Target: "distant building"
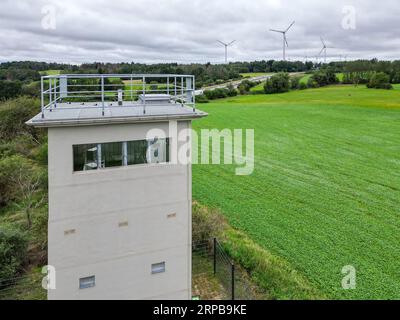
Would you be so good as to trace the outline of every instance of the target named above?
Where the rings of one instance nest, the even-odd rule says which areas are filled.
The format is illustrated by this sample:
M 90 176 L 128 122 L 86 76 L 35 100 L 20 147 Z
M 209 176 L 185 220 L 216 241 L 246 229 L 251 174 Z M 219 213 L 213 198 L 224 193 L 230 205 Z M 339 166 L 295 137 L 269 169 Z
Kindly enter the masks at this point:
M 176 163 L 172 160 L 177 158 L 177 151 L 183 143 L 171 136 L 170 128 L 191 129 L 191 120 L 207 115 L 195 109 L 194 92 L 194 77 L 178 75 L 63 75 L 42 77 L 42 111 L 26 123 L 33 126 L 48 128 L 49 213 L 48 234 L 48 263 L 56 268 L 56 289 L 48 292 L 48 299 L 191 299 L 191 165 Z M 152 129 L 162 129 L 167 136 L 149 135 Z

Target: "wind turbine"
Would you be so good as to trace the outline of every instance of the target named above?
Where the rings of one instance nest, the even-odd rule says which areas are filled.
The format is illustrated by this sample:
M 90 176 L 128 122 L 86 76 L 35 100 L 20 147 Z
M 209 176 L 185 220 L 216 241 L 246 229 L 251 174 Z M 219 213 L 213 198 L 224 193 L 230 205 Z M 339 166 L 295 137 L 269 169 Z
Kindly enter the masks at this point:
M 225 43 L 219 40 L 216 41 L 218 42 L 224 46 L 225 48 L 225 64 L 229 63 L 228 62 L 227 53 L 227 48 L 235 42 L 236 40 L 231 41 L 230 43 Z
M 320 38 L 323 46 L 319 54 L 320 57 L 323 52 L 324 54 L 324 63 L 328 62 L 327 61 L 327 49 L 330 48 L 335 48 L 333 47 L 328 47 L 325 42 L 323 38 L 321 36 Z
M 288 47 L 288 43 L 287 41 L 286 34 L 289 30 L 295 23 L 295 21 L 293 21 L 289 27 L 285 30 L 280 30 L 270 29 L 270 31 L 280 33 L 283 35 L 283 61 L 287 60 L 286 59 L 286 47 Z

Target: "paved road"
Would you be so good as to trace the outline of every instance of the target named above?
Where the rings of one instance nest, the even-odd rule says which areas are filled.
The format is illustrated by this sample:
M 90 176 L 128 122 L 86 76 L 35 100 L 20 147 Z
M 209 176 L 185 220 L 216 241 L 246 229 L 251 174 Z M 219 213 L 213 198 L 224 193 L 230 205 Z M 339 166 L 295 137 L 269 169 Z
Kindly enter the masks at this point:
M 258 77 L 245 78 L 238 80 L 232 81 L 218 85 L 213 86 L 205 87 L 199 90 L 196 90 L 195 93 L 197 95 L 203 94 L 205 90 L 213 90 L 219 88 L 227 88 L 231 83 L 235 89 L 236 88 L 237 88 L 241 82 L 245 80 L 249 80 L 253 82 L 261 82 L 265 81 L 273 75 L 274 74 L 267 74 L 269 75 L 257 76 Z M 293 76 L 305 74 L 302 72 L 296 72 L 294 73 L 290 73 L 290 76 Z
M 197 90 L 196 89 L 195 94 L 198 95 L 203 94 L 205 90 L 213 90 L 219 88 L 226 88 L 230 85 L 231 85 L 235 88 L 237 88 L 240 84 L 241 82 L 245 80 L 249 80 L 253 82 L 262 82 L 266 80 L 272 76 L 273 75 L 264 75 L 262 76 L 253 77 L 249 78 L 245 78 L 238 80 L 232 81 L 225 83 L 217 85 L 206 87 L 201 88 L 203 89 Z

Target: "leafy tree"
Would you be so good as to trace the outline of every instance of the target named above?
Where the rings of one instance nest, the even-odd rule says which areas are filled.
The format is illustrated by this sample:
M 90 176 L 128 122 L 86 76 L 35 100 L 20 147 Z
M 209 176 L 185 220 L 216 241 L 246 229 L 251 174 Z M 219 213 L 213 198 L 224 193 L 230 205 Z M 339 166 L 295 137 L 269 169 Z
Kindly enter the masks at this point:
M 301 77 L 297 76 L 296 76 L 290 78 L 290 86 L 292 90 L 294 90 L 299 89 L 300 85 L 300 83 Z
M 297 89 L 302 90 L 308 89 L 307 88 L 307 84 L 303 82 L 300 82 L 299 84 L 299 88 Z
M 400 71 L 398 71 L 394 73 L 392 79 L 391 83 L 395 84 L 399 84 L 400 82 Z
M 0 140 L 7 141 L 13 140 L 18 136 L 24 135 L 35 141 L 39 145 L 39 131 L 36 129 L 28 126 L 24 123 L 37 114 L 40 109 L 39 100 L 25 97 L 21 97 L 16 99 L 7 101 L 0 105 Z
M 266 94 L 270 94 L 288 92 L 289 90 L 289 77 L 288 73 L 278 73 L 267 80 L 264 86 L 264 90 Z
M 249 93 L 250 89 L 258 84 L 249 80 L 244 80 L 239 84 L 238 89 L 240 94 L 243 95 Z
M 369 83 L 367 85 L 368 88 L 383 89 L 392 89 L 393 87 L 390 83 L 390 79 L 389 75 L 383 72 L 376 72 L 378 73 L 374 73 L 371 78 Z
M 318 87 L 327 86 L 325 85 L 335 84 L 339 82 L 339 81 L 333 69 L 329 68 L 331 69 L 326 69 L 315 72 L 311 77 L 311 81 L 315 81 L 318 85 Z
M 28 241 L 27 237 L 25 233 L 19 230 L 8 225 L 0 225 L 0 285 L 1 287 L 13 284 L 10 279 L 14 278 L 17 272 L 20 271 L 22 263 L 24 262 L 26 256 Z
M 22 85 L 20 81 L 0 80 L 0 100 L 4 100 L 17 97 L 17 96 L 21 95 L 22 91 Z
M 31 173 L 32 167 L 31 162 L 24 157 L 20 155 L 11 155 L 13 156 L 4 157 L 0 159 L 0 207 L 8 205 L 12 201 L 16 200 L 20 196 L 16 187 L 15 186 L 16 178 L 18 174 L 19 170 L 25 170 Z

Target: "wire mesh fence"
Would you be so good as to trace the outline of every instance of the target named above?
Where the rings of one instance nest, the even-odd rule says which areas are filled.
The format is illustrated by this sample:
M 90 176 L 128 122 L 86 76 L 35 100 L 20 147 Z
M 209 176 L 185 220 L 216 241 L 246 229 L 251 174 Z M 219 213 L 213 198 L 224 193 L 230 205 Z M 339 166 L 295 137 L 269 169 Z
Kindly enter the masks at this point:
M 5 279 L 0 279 L 0 300 L 47 300 L 47 290 L 43 289 L 42 284 L 43 274 L 39 272 L 32 272 L 24 276 L 18 276 L 13 278 Z
M 214 300 L 253 300 L 260 299 L 257 290 L 250 280 L 248 275 L 243 269 L 236 265 L 227 254 L 218 240 L 215 237 L 214 239 L 206 240 L 194 243 L 192 247 L 192 259 L 193 295 L 201 299 Z
M 247 272 L 237 265 L 235 265 L 218 240 L 214 237 L 213 239 L 194 242 L 192 246 L 192 289 L 193 295 L 203 300 L 255 300 L 260 298 L 260 296 L 249 278 Z M 0 300 L 43 300 L 47 299 L 47 291 L 42 288 L 42 280 L 44 276 L 39 270 L 29 272 L 25 275 L 7 279 L 0 279 Z

